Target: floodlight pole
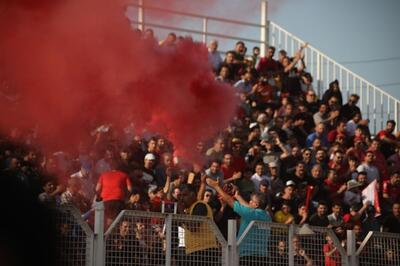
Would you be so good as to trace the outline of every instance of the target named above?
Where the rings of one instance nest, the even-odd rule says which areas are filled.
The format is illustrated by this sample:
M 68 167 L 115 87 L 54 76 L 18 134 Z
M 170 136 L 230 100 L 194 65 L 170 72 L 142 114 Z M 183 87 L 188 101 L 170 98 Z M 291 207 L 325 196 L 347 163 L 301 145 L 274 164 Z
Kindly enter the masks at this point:
M 267 0 L 262 0 L 261 3 L 261 21 L 260 26 L 261 24 L 260 31 L 260 53 L 261 57 L 265 56 L 268 43 L 269 43 L 269 34 L 268 15 L 268 4 Z

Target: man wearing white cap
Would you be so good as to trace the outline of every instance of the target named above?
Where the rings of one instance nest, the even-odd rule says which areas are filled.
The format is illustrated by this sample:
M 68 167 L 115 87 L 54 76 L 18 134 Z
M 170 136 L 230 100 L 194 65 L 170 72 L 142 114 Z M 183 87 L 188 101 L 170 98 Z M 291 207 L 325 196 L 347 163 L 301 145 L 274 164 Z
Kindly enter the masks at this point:
M 144 164 L 142 180 L 148 184 L 149 184 L 154 181 L 155 172 L 154 168 L 155 166 L 155 162 L 156 158 L 154 154 L 150 153 L 147 153 L 145 156 L 144 160 Z

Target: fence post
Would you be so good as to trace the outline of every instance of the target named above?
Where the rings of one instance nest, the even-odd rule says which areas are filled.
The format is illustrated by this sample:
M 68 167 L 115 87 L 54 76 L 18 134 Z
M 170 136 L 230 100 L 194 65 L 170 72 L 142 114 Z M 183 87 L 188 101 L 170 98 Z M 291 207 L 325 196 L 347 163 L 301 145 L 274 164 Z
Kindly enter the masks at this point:
M 95 214 L 94 235 L 94 259 L 93 257 L 94 266 L 104 266 L 105 264 L 105 259 L 104 252 L 105 254 L 104 241 L 104 204 L 101 200 L 101 202 L 96 202 L 95 205 Z
M 207 45 L 208 27 L 208 18 L 204 17 L 206 18 L 203 18 L 202 31 L 203 31 L 202 38 L 203 43 Z
M 289 228 L 288 239 L 288 252 L 289 266 L 293 266 L 294 264 L 294 257 L 293 240 L 295 228 L 293 224 L 290 224 Z
M 265 56 L 266 52 L 266 46 L 269 41 L 268 39 L 269 37 L 268 26 L 269 28 L 268 17 L 268 4 L 266 0 L 262 0 L 261 3 L 261 17 L 260 40 L 260 55 L 261 57 Z
M 356 254 L 356 240 L 355 233 L 351 230 L 347 230 L 347 256 L 348 254 L 347 265 L 350 266 L 354 266 L 358 265 L 358 262 Z
M 167 266 L 171 266 L 171 259 L 172 241 L 172 214 L 168 214 L 165 219 L 166 231 L 166 248 L 165 265 Z
M 235 220 L 228 220 L 228 240 L 227 249 L 226 253 L 225 266 L 235 266 L 239 265 L 239 255 L 237 251 L 237 221 Z
M 138 28 L 142 31 L 144 31 L 145 26 L 144 23 L 145 25 L 144 12 L 144 1 L 142 0 L 138 0 L 138 6 L 139 4 L 138 11 Z
M 322 80 L 321 82 L 322 75 L 322 71 L 321 58 L 321 54 L 319 53 L 317 53 L 317 67 L 316 65 L 317 71 L 317 92 L 319 97 L 323 96 L 322 95 L 321 88 L 322 90 L 321 86 Z

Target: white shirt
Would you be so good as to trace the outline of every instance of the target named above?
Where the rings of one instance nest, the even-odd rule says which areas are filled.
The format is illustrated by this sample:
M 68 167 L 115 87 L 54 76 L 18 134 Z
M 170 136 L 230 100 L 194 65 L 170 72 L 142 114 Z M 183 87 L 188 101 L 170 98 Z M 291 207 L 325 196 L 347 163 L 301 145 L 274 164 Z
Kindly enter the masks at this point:
M 355 135 L 355 131 L 357 127 L 357 125 L 353 120 L 349 120 L 346 124 L 346 131 L 348 135 L 348 136 L 353 137 Z
M 210 52 L 208 53 L 208 57 L 209 61 L 212 66 L 213 70 L 217 72 L 219 68 L 223 61 L 222 56 L 221 58 L 220 52 L 216 51 L 214 52 Z
M 367 177 L 368 183 L 370 183 L 375 180 L 379 180 L 380 178 L 379 172 L 377 168 L 376 167 L 372 165 L 368 165 L 364 163 L 357 167 L 357 171 L 359 172 L 364 171 L 367 173 Z
M 257 191 L 259 190 L 259 188 L 261 181 L 266 180 L 269 182 L 270 181 L 268 177 L 265 175 L 259 176 L 256 172 L 251 178 L 251 180 L 254 184 Z

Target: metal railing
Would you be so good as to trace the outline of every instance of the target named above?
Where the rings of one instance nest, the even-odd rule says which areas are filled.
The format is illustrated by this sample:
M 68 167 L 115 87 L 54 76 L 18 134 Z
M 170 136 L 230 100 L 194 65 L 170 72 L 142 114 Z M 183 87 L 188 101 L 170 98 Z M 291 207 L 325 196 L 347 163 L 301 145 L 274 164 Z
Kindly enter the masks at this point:
M 155 213 L 135 211 L 122 211 L 115 220 L 105 234 L 105 265 L 109 266 L 120 265 L 140 265 L 145 266 L 168 265 L 226 265 L 227 255 L 226 249 L 227 245 L 226 241 L 213 221 L 205 217 L 184 215 L 179 215 Z
M 347 239 L 344 234 L 340 241 L 332 229 L 323 227 L 288 225 L 255 221 L 251 222 L 241 236 L 237 238 L 237 220 L 228 220 L 228 239 L 225 240 L 215 223 L 207 217 L 134 211 L 122 211 L 104 234 L 104 210 L 100 202 L 96 206 L 95 225 L 94 233 L 84 220 L 78 210 L 70 206 L 64 207 L 57 213 L 58 242 L 57 265 L 72 265 L 93 266 L 114 265 L 134 265 L 147 266 L 164 265 L 168 266 L 195 265 L 230 266 L 249 265 L 338 265 L 347 266 L 368 265 L 372 266 L 393 265 L 400 265 L 400 234 L 377 232 L 369 232 L 364 239 L 355 236 L 353 231 L 347 230 Z M 343 247 L 347 245 L 347 252 Z
M 82 218 L 79 210 L 72 206 L 64 206 L 57 210 L 55 219 L 57 231 L 57 249 L 58 253 L 56 257 L 57 259 L 57 266 L 68 266 L 72 265 L 83 266 L 89 266 L 93 265 L 93 256 L 94 234 L 92 230 Z
M 381 232 L 369 232 L 360 245 L 356 253 L 358 257 L 359 265 L 369 265 L 373 266 L 378 265 L 400 265 L 400 235 L 396 234 L 387 233 Z
M 142 0 L 138 0 L 138 4 L 131 4 L 126 8 L 131 11 L 128 16 L 133 26 L 143 29 L 150 28 L 172 31 L 181 34 L 189 34 L 196 40 L 206 43 L 210 37 L 221 39 L 232 48 L 234 43 L 239 40 L 260 46 L 263 54 L 267 44 L 274 46 L 278 49 L 285 49 L 291 56 L 305 42 L 270 20 L 266 22 L 267 2 L 263 0 L 260 9 L 262 19 L 260 23 L 252 23 L 241 21 L 201 15 L 151 6 L 144 5 Z M 350 95 L 354 93 L 360 96 L 359 106 L 362 112 L 363 118 L 370 120 L 370 130 L 374 134 L 384 127 L 387 120 L 392 119 L 399 122 L 400 101 L 394 97 L 337 62 L 313 46 L 309 45 L 304 51 L 307 70 L 314 78 L 314 87 L 320 96 L 328 89 L 329 83 L 337 79 L 339 83 L 345 103 Z M 160 13 L 169 15 L 172 19 L 177 18 L 181 22 L 174 26 L 171 22 L 167 24 L 157 18 Z M 235 29 L 232 34 L 219 30 L 222 28 L 227 29 L 226 24 Z M 237 32 L 246 32 L 246 36 L 239 36 Z M 400 127 L 397 122 L 397 131 Z M 249 38 L 249 34 L 254 35 Z
M 399 122 L 400 101 L 391 95 L 371 83 L 334 60 L 311 45 L 308 45 L 304 52 L 307 70 L 314 78 L 314 83 L 317 93 L 321 96 L 329 87 L 329 83 L 337 79 L 342 92 L 343 100 L 344 104 L 352 93 L 360 95 L 359 106 L 362 112 L 363 118 L 370 120 L 370 129 L 372 133 L 376 134 L 379 130 L 384 128 L 386 121 L 392 119 Z M 289 55 L 294 54 L 305 42 L 273 22 L 269 21 L 270 43 L 278 49 L 283 49 L 287 51 Z M 400 128 L 397 122 L 397 131 Z

